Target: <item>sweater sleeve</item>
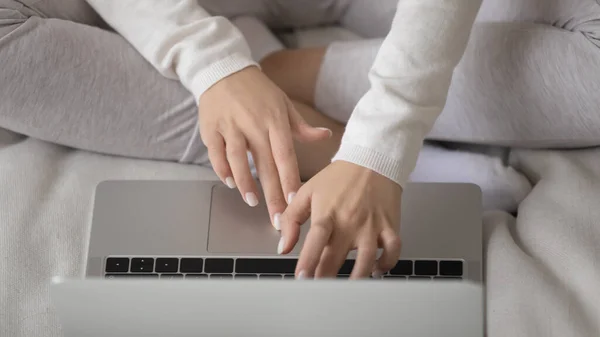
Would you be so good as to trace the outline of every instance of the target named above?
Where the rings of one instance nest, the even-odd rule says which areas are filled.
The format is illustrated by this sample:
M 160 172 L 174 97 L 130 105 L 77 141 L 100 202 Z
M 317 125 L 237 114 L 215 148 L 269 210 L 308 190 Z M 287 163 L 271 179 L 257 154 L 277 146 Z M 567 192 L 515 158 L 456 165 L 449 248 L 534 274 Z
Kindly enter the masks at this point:
M 481 0 L 400 0 L 390 33 L 383 42 L 369 75 L 371 88 L 358 103 L 347 125 L 340 148 L 333 161 L 342 160 L 366 167 L 404 186 L 415 167 L 424 139 L 443 110 L 447 97 L 453 72 L 464 54 L 476 16 L 481 5 Z
M 205 91 L 220 80 L 249 66 L 257 65 L 252 59 L 250 50 L 243 36 L 236 27 L 223 17 L 212 16 L 199 6 L 196 0 L 87 0 L 90 4 L 108 24 L 126 39 L 150 63 L 164 76 L 171 79 L 179 80 L 194 96 L 198 100 Z

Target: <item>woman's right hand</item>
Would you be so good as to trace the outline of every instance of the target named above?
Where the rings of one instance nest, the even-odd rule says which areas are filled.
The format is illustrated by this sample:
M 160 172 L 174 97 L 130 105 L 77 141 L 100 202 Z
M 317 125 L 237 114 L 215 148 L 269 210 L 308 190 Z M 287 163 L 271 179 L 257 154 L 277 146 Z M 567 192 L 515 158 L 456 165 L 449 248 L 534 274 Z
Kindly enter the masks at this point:
M 327 139 L 331 136 L 331 131 L 323 128 L 316 128 L 308 125 L 295 109 L 286 94 L 256 67 L 252 66 L 226 77 L 207 90 L 199 99 L 199 121 L 201 137 L 208 150 L 209 158 L 216 173 L 225 184 L 231 188 L 238 188 L 245 202 L 254 208 L 258 203 L 258 189 L 252 176 L 247 155 L 249 150 L 252 155 L 273 224 L 278 223 L 274 220 L 285 210 L 288 202 L 298 190 L 301 184 L 294 144 L 294 139 L 301 142 L 309 142 Z

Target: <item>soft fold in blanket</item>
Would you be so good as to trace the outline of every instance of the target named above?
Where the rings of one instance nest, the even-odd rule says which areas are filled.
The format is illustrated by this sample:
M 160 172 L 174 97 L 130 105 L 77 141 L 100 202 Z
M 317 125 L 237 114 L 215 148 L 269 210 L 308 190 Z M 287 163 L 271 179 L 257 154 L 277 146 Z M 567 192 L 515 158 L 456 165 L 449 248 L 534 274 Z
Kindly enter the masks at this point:
M 583 151 L 560 152 L 542 151 L 520 151 L 512 153 L 511 162 L 536 184 L 533 191 L 522 201 L 517 219 L 505 212 L 490 212 L 485 216 L 486 250 L 487 313 L 489 336 L 587 336 L 600 336 L 600 243 L 600 206 L 600 149 Z M 198 167 L 109 157 L 76 151 L 0 132 L 0 211 L 0 337 L 36 336 L 51 337 L 62 336 L 59 323 L 48 297 L 48 284 L 53 276 L 79 277 L 84 273 L 94 188 L 98 182 L 108 179 L 214 179 L 212 172 Z

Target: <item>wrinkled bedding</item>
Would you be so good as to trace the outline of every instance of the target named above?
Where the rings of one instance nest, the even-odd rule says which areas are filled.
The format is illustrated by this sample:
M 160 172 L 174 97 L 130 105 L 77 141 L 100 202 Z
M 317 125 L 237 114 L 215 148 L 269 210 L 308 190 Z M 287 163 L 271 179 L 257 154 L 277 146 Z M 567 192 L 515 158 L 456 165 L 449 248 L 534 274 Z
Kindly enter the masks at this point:
M 534 187 L 521 203 L 516 218 L 504 211 L 488 211 L 484 220 L 487 294 L 487 315 L 489 336 L 600 336 L 600 290 L 600 223 L 600 148 L 580 151 L 513 151 L 508 158 L 511 165 L 524 174 Z M 62 336 L 58 320 L 49 302 L 48 283 L 53 276 L 78 277 L 84 274 L 94 188 L 99 181 L 110 179 L 216 179 L 211 170 L 193 166 L 110 157 L 64 148 L 0 131 L 0 265 L 0 337 L 36 336 L 51 337 Z M 418 168 L 415 176 L 433 177 Z M 418 163 L 427 168 L 427 160 Z

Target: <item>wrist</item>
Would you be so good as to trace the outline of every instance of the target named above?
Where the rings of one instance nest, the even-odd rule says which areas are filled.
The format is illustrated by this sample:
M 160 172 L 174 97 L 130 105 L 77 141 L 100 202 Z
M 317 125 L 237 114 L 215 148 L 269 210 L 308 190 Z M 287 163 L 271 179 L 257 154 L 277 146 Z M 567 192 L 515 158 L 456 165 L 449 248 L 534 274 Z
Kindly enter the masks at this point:
M 252 67 L 259 69 L 259 65 L 255 62 L 240 54 L 233 54 L 224 58 L 197 72 L 189 84 L 189 90 L 192 92 L 198 103 L 203 94 L 215 85 L 224 79 L 247 68 Z
M 359 145 L 342 142 L 339 151 L 334 157 L 332 161 L 346 161 L 361 166 L 389 179 L 395 183 L 402 189 L 408 181 L 410 176 L 416 165 L 416 158 L 413 159 L 411 155 L 404 158 L 393 158 L 387 155 L 378 152 L 372 149 Z

